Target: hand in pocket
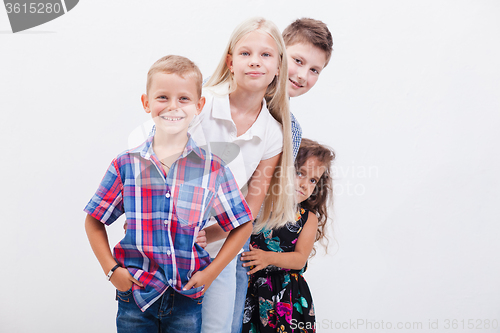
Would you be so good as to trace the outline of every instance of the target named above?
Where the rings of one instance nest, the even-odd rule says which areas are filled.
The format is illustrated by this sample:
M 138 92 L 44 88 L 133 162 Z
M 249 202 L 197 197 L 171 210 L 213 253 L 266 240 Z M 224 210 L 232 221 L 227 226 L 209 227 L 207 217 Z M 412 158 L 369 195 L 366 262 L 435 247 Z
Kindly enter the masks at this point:
M 117 290 L 124 292 L 128 290 L 132 287 L 133 284 L 135 284 L 142 288 L 144 287 L 142 283 L 134 278 L 128 271 L 126 268 L 120 267 L 115 270 L 110 280 Z

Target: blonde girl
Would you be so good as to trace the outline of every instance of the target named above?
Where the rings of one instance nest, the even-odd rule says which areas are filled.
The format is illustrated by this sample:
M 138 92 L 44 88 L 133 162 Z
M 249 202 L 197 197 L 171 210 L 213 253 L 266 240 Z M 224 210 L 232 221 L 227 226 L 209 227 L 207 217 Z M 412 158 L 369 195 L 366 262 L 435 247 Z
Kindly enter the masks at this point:
M 259 222 L 254 226 L 257 231 L 266 228 L 278 228 L 294 218 L 293 170 L 290 115 L 288 106 L 287 87 L 287 67 L 284 43 L 280 32 L 273 23 L 262 18 L 253 18 L 242 23 L 234 31 L 217 68 L 206 84 L 203 94 L 206 99 L 205 107 L 190 132 L 196 142 L 200 145 L 206 144 L 208 149 L 226 161 L 240 187 L 254 216 L 261 210 Z M 235 258 L 208 288 L 203 303 L 202 332 L 230 332 L 234 314 L 242 313 L 247 284 L 246 273 L 242 268 L 241 263 Z M 223 230 L 214 225 L 206 228 L 207 248 L 213 258 L 220 247 L 220 239 L 224 239 L 226 235 Z M 236 274 L 243 278 L 237 281 Z M 243 271 L 238 273 L 237 268 Z

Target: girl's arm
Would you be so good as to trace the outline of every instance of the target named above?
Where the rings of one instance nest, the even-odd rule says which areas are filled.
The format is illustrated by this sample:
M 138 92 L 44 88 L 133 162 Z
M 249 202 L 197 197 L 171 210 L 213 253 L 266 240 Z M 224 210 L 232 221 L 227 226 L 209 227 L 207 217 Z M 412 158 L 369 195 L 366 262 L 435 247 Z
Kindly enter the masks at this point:
M 250 251 L 242 254 L 241 260 L 248 261 L 242 265 L 244 266 L 256 266 L 247 273 L 252 274 L 270 265 L 273 265 L 281 268 L 297 270 L 303 268 L 312 250 L 314 244 L 318 223 L 318 219 L 315 214 L 309 211 L 308 219 L 303 228 L 298 238 L 294 252 L 275 252 L 256 249 L 250 246 Z
M 266 160 L 261 160 L 249 181 L 248 186 L 248 192 L 245 199 L 254 217 L 257 217 L 258 214 L 266 195 L 275 169 L 281 156 L 281 153 Z M 224 231 L 217 223 L 204 229 L 206 232 L 206 242 L 210 243 L 227 237 L 228 233 Z

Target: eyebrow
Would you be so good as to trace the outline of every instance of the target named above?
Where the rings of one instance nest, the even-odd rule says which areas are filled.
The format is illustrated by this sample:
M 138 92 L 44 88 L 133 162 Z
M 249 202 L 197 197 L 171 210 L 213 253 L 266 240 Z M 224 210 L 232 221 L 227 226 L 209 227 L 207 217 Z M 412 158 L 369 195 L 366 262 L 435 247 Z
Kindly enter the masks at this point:
M 269 53 L 280 52 L 277 50 L 275 50 L 266 46 L 259 46 L 257 47 L 262 47 L 264 48 L 259 51 L 262 52 L 271 52 Z M 249 46 L 245 45 L 241 45 L 240 47 L 235 49 L 235 50 L 239 50 L 237 51 L 241 52 L 241 50 L 250 50 L 251 48 Z M 253 49 L 252 51 L 254 51 Z
M 162 95 L 171 94 L 171 89 L 160 89 L 153 92 L 154 95 Z M 196 93 L 194 92 L 186 91 L 182 91 L 177 94 L 182 97 L 183 96 L 188 96 L 196 95 Z
M 271 52 L 277 51 L 272 48 L 270 48 L 266 46 L 265 48 L 264 46 L 264 50 L 267 51 L 273 51 Z
M 326 66 L 316 65 L 310 65 L 310 61 L 307 61 L 306 56 L 305 58 L 302 54 L 290 53 L 289 52 L 289 56 L 290 56 L 293 58 L 300 58 L 301 61 L 308 65 L 312 68 L 316 69 L 316 70 L 320 71 Z

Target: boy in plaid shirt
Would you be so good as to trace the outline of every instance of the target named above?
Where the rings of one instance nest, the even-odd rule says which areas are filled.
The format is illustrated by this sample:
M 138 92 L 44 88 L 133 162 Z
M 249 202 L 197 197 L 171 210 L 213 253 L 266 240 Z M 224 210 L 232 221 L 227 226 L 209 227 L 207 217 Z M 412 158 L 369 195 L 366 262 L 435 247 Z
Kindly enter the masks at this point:
M 148 72 L 147 93 L 141 96 L 145 111 L 151 114 L 155 123 L 155 127 L 145 143 L 134 149 L 123 152 L 112 161 L 97 191 L 84 209 L 88 214 L 85 221 L 86 230 L 91 246 L 107 277 L 116 288 L 118 305 L 117 326 L 119 332 L 199 332 L 201 324 L 201 305 L 204 292 L 221 271 L 236 255 L 252 232 L 251 213 L 230 171 L 219 158 L 200 149 L 187 133 L 190 122 L 202 110 L 205 101 L 201 94 L 202 76 L 196 65 L 186 58 L 175 56 L 167 56 L 157 61 Z M 207 252 L 195 243 L 197 235 L 211 216 L 215 217 L 222 228 L 230 234 L 216 259 L 211 263 Z M 115 246 L 113 255 L 110 249 L 104 224 L 109 225 L 124 213 L 127 218 L 127 230 L 124 238 Z

